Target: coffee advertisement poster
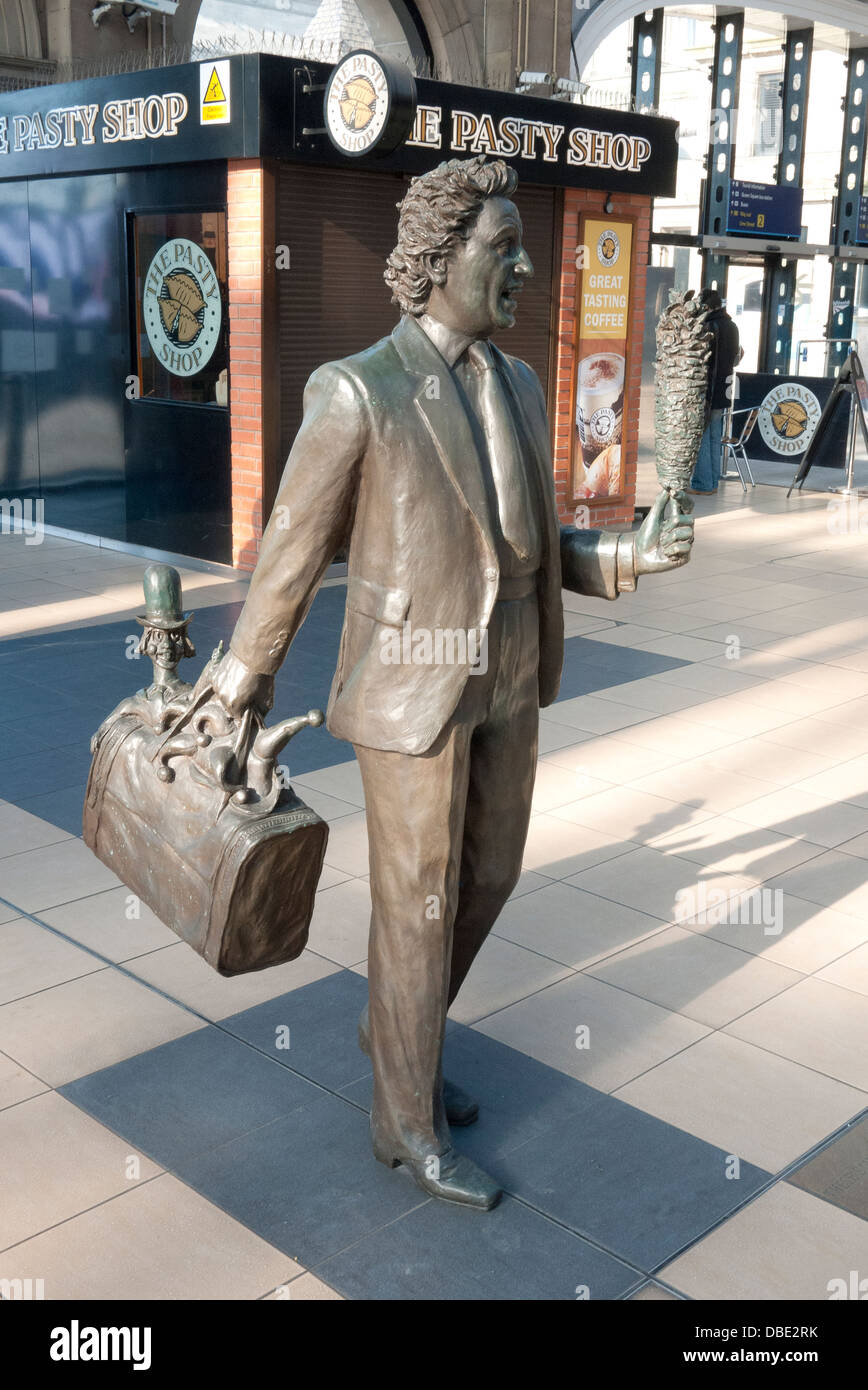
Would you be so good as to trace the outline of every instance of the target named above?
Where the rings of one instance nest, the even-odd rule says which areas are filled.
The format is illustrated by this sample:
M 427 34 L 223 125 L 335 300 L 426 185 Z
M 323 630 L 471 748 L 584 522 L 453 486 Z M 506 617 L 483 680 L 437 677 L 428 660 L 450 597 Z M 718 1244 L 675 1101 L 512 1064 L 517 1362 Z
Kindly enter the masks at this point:
M 632 222 L 586 218 L 582 240 L 585 249 L 578 284 L 574 398 L 574 429 L 572 467 L 572 484 L 574 500 L 616 499 L 622 496 L 622 435 L 633 229 Z

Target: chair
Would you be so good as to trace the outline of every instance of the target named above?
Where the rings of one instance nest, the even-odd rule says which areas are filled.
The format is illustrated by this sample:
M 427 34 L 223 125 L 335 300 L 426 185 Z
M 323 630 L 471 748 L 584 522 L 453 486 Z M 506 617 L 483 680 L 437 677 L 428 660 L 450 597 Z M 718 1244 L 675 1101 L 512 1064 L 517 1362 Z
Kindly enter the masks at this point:
M 728 417 L 728 432 L 722 436 L 723 464 L 721 475 L 722 479 L 738 477 L 742 484 L 743 491 L 747 492 L 746 474 L 751 486 L 756 486 L 745 448 L 755 426 L 759 412 L 758 407 L 748 407 L 737 410 L 731 410 Z M 746 415 L 739 434 L 735 434 L 734 417 L 740 415 Z M 737 471 L 733 474 L 727 471 L 731 462 Z

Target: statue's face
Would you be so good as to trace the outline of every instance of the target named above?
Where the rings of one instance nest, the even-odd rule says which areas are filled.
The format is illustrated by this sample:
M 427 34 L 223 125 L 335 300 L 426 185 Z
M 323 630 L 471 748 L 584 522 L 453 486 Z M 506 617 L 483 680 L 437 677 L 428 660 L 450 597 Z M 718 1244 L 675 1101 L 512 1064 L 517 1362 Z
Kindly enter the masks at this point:
M 429 311 L 452 328 L 476 339 L 486 338 L 496 331 L 513 326 L 519 293 L 526 278 L 533 274 L 533 266 L 522 244 L 522 223 L 517 209 L 511 201 L 502 197 L 491 197 L 486 200 L 466 241 L 462 241 L 450 254 L 445 264 L 445 282 L 433 289 L 428 307 Z

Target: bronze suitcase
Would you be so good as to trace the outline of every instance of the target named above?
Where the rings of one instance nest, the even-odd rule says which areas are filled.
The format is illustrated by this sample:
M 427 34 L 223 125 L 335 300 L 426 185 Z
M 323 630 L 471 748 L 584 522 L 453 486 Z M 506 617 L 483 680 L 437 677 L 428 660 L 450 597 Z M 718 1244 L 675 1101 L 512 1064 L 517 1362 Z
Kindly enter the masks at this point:
M 267 729 L 251 710 L 237 724 L 211 695 L 209 678 L 217 652 L 194 689 L 176 679 L 169 687 L 157 684 L 118 705 L 90 742 L 93 755 L 83 814 L 83 837 L 90 849 L 165 923 L 225 976 L 258 970 L 296 958 L 305 947 L 328 836 L 327 824 L 288 788 L 275 761 L 281 747 L 302 726 L 322 723 L 320 710 Z

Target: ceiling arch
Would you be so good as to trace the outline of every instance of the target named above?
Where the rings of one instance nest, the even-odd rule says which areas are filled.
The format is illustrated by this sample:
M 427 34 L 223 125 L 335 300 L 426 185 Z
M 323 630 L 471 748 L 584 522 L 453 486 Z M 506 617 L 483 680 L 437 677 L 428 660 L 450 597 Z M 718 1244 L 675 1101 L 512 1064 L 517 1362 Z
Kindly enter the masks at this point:
M 771 12 L 809 23 L 817 22 L 862 36 L 868 36 L 868 4 L 863 0 L 824 0 L 820 14 L 816 0 L 750 0 L 749 8 Z M 616 28 L 648 9 L 661 7 L 646 0 L 600 0 L 586 19 L 578 12 L 583 22 L 574 29 L 574 42 L 577 64 L 580 73 L 601 42 Z M 679 0 L 679 5 L 707 4 L 709 0 Z

